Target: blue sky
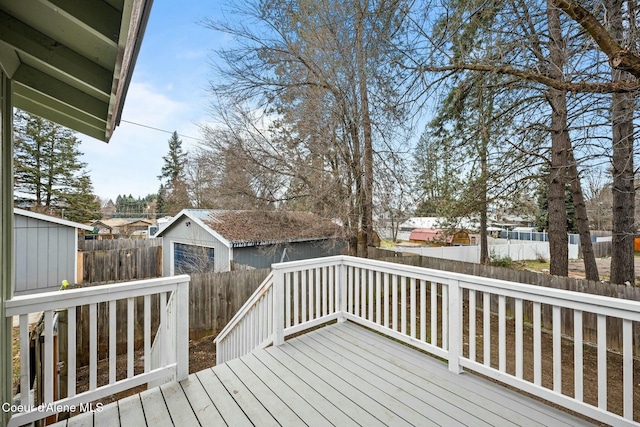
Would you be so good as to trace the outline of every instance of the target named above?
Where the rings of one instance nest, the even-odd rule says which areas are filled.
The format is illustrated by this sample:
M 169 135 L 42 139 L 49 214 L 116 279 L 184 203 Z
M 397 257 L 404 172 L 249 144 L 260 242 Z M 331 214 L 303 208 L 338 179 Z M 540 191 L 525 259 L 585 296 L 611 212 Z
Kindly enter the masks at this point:
M 131 194 L 135 197 L 155 193 L 159 186 L 158 176 L 163 163 L 162 156 L 167 153 L 170 134 L 128 123 L 131 122 L 188 136 L 199 138 L 198 124 L 208 120 L 208 85 L 212 78 L 211 63 L 214 59 L 213 50 L 221 46 L 226 37 L 201 25 L 202 19 L 220 17 L 219 1 L 193 0 L 185 2 L 160 0 L 154 2 L 151 14 L 124 107 L 121 123 L 108 144 L 80 134 L 83 159 L 88 165 L 95 193 L 102 198 L 116 198 L 118 194 Z M 187 150 L 198 143 L 194 140 L 183 136 L 183 147 Z

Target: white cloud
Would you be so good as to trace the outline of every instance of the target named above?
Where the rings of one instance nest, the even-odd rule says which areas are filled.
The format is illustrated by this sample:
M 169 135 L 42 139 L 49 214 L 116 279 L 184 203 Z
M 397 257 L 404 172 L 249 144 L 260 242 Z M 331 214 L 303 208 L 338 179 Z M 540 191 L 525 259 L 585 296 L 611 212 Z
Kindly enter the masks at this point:
M 158 191 L 159 182 L 157 178 L 162 166 L 162 156 L 166 154 L 171 131 L 176 131 L 180 134 L 199 137 L 197 125 L 193 122 L 194 112 L 190 104 L 172 99 L 149 84 L 132 82 L 128 93 L 123 112 L 121 125 L 115 131 L 111 141 L 107 144 L 88 137 L 80 136 L 82 142 L 81 149 L 84 153 L 83 160 L 88 163 L 95 193 L 103 198 L 114 198 L 119 194 L 131 194 L 135 197 Z M 185 150 L 193 144 L 189 139 L 183 138 Z

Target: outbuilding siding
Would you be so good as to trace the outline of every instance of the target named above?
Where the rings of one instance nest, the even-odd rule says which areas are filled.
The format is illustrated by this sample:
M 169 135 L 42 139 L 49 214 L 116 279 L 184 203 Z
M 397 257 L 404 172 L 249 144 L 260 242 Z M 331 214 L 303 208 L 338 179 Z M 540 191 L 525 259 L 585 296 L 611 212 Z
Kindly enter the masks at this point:
M 230 250 L 225 244 L 216 239 L 207 231 L 194 221 L 186 216 L 182 216 L 163 236 L 163 276 L 171 276 L 173 272 L 173 253 L 174 243 L 180 243 L 189 245 L 210 247 L 214 248 L 215 264 L 215 270 L 220 272 L 229 270 Z
M 247 265 L 254 268 L 270 268 L 273 263 L 277 263 L 283 261 L 293 261 L 323 257 L 343 254 L 346 247 L 344 242 L 333 240 L 321 240 L 319 241 L 300 242 L 265 246 L 254 246 L 234 248 L 234 264 L 239 265 Z M 283 251 L 286 246 L 287 250 L 284 259 L 282 259 Z
M 70 227 L 20 215 L 15 215 L 14 230 L 15 265 L 15 295 L 56 290 L 60 288 L 62 280 L 68 280 L 71 284 L 76 281 L 77 229 Z

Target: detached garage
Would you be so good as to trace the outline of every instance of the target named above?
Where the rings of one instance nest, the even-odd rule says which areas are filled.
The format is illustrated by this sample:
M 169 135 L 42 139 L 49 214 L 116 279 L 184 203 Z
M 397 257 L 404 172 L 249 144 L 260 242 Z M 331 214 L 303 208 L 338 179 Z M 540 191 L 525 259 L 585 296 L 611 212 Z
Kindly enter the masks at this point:
M 63 279 L 70 283 L 77 283 L 78 230 L 92 231 L 92 227 L 50 216 L 15 208 L 14 213 L 14 224 L 15 284 L 14 295 L 22 295 L 32 293 L 59 290 Z
M 211 271 L 221 272 L 238 269 L 269 268 L 273 263 L 321 257 L 342 254 L 346 247 L 341 227 L 331 221 L 307 212 L 203 210 L 188 209 L 180 212 L 172 219 L 168 226 L 157 234 L 163 238 L 163 276 Z

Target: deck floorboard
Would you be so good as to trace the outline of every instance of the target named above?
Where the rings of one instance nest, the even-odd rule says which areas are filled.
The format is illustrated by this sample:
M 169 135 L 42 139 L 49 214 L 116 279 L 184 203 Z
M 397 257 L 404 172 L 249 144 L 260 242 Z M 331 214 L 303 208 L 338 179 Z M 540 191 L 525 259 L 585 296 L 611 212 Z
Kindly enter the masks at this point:
M 392 341 L 358 326 L 347 323 L 344 328 L 336 329 L 331 332 L 338 335 L 343 334 L 347 341 L 360 350 L 374 351 L 377 357 L 403 366 L 405 370 L 426 379 L 439 387 L 442 393 L 447 392 L 454 393 L 464 398 L 467 403 L 461 403 L 460 408 L 468 408 L 468 405 L 480 406 L 493 412 L 496 416 L 512 422 L 520 421 L 515 425 L 554 425 L 577 426 L 587 424 L 583 420 L 573 417 L 566 413 L 550 406 L 512 391 L 499 385 L 469 373 L 456 375 L 449 372 L 445 364 L 423 353 L 414 350 L 404 345 L 397 345 Z M 432 366 L 428 370 L 424 366 Z
M 120 420 L 126 420 L 125 423 L 129 425 L 145 425 L 146 421 L 139 393 L 137 394 L 118 401 L 119 417 Z M 98 418 L 107 417 L 101 414 Z
M 227 425 L 221 414 L 219 412 L 216 405 L 211 399 L 204 388 L 202 384 L 196 375 L 191 375 L 185 380 L 180 382 L 186 397 L 200 425 L 208 425 L 223 426 Z
M 588 423 L 533 399 L 513 392 L 499 385 L 468 373 L 457 374 L 451 373 L 443 362 L 349 322 L 327 326 L 286 341 L 283 345 L 260 350 L 225 364 L 195 373 L 179 383 L 172 382 L 124 399 L 99 411 L 71 418 L 67 425 L 119 425 L 125 427 L 147 426 L 152 427 L 196 425 L 207 426 L 368 426 L 503 426 L 580 426 Z

